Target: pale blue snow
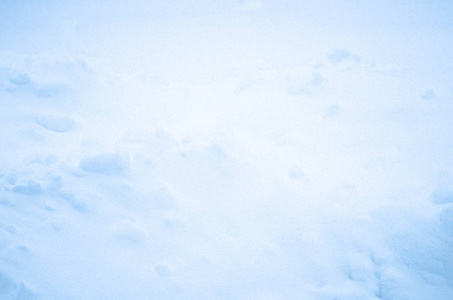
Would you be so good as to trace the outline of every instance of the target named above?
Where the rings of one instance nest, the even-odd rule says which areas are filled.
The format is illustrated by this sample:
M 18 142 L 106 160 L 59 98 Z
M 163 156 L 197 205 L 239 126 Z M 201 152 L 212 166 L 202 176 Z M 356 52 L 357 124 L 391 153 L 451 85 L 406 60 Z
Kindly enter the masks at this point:
M 453 299 L 453 161 L 452 148 L 453 4 L 446 1 L 419 1 L 415 3 L 346 1 L 329 2 L 284 0 L 158 1 L 45 0 L 41 1 L 3 1 L 0 5 L 0 250 L 0 299 L 417 299 Z

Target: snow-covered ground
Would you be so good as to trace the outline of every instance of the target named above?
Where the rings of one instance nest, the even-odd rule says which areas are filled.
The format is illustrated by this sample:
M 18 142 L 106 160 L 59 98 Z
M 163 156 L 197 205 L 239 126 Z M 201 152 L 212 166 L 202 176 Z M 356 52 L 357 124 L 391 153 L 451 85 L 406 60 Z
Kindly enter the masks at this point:
M 453 3 L 449 1 L 333 1 L 253 0 L 187 1 L 13 0 L 0 2 L 0 299 L 376 299 L 453 299 Z

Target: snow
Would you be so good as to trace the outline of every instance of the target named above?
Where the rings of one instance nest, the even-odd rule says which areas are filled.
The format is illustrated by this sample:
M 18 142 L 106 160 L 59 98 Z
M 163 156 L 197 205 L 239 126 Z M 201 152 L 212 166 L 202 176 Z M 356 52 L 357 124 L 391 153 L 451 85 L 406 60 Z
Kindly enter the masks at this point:
M 74 126 L 74 121 L 70 118 L 63 117 L 43 116 L 39 116 L 36 121 L 36 123 L 46 129 L 57 132 L 67 132 L 71 130 Z
M 0 3 L 0 167 L 0 299 L 421 299 L 453 299 L 453 200 L 452 145 L 453 5 L 444 1 L 421 1 L 409 6 L 385 0 L 375 4 L 349 0 L 320 5 L 315 1 L 141 1 L 66 1 L 57 4 L 52 1 Z

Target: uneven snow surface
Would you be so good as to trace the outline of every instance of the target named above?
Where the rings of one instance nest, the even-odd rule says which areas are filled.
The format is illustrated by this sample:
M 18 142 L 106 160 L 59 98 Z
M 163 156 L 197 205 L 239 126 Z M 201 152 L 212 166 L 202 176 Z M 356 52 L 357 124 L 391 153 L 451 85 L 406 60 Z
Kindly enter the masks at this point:
M 252 299 L 323 299 L 453 300 L 453 2 L 440 0 L 424 1 L 201 0 L 195 1 L 6 0 L 0 2 L 0 299 Z

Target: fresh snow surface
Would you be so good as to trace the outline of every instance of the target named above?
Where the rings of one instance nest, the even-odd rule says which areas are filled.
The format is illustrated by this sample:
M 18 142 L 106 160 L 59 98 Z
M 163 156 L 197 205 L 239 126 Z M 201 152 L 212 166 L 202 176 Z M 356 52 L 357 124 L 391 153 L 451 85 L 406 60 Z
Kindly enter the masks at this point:
M 239 299 L 333 300 L 366 299 L 452 300 L 453 294 L 453 1 L 396 1 L 228 0 L 212 1 L 101 0 L 33 1 L 5 1 L 0 2 L 0 299 Z

